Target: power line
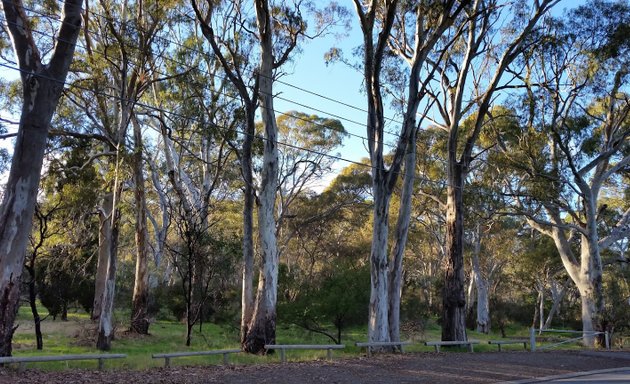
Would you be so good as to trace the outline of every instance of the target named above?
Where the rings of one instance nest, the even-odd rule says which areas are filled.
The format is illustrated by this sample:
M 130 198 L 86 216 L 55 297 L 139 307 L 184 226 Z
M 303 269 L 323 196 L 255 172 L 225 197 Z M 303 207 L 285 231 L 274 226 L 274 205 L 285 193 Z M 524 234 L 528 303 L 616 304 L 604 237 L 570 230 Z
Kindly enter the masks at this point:
M 317 97 L 352 109 L 364 113 L 370 113 L 365 109 L 342 101 L 305 88 L 290 83 L 282 80 L 271 77 L 270 79 L 275 82 L 300 91 Z M 89 9 L 90 13 L 113 24 L 124 25 L 125 27 L 129 27 L 139 32 L 147 33 L 144 29 L 127 21 L 120 21 Z M 182 44 L 176 41 L 160 36 L 156 36 L 156 38 L 164 42 L 177 46 L 195 54 L 202 55 L 205 53 L 191 47 Z M 404 123 L 391 117 L 384 116 L 385 120 L 401 125 Z M 256 75 L 266 77 L 266 75 L 256 73 L 251 69 L 245 67 L 244 70 Z M 192 21 L 196 21 L 196 18 L 184 13 L 183 15 Z M 386 133 L 396 136 L 400 136 L 395 133 L 386 131 Z M 305 105 L 300 105 L 315 110 L 315 108 Z M 288 102 L 294 102 L 290 100 L 282 99 Z M 60 21 L 57 16 L 53 19 Z M 63 4 L 63 0 L 59 0 L 57 1 Z M 33 13 L 38 11 L 30 9 Z M 356 123 L 360 125 L 365 125 L 362 123 Z M 347 121 L 352 121 L 348 119 L 344 119 Z M 46 15 L 47 18 L 52 16 Z
M 356 161 L 339 156 L 311 149 L 288 143 L 280 141 L 275 141 L 276 144 L 301 151 L 307 152 L 335 160 L 340 161 L 370 169 L 376 169 L 376 167 L 362 162 Z M 199 119 L 192 117 L 183 115 L 179 113 L 137 101 L 136 100 L 135 105 L 151 110 L 169 115 L 194 121 L 200 123 Z M 252 137 L 264 141 L 270 141 L 266 137 L 254 134 L 252 135 L 236 128 L 231 128 L 215 124 L 215 127 L 225 132 L 231 131 Z M 102 96 L 113 99 L 120 102 L 130 101 L 130 99 L 121 98 L 117 96 L 108 94 L 104 92 L 98 92 L 75 84 L 72 86 Z M 415 175 L 414 178 L 417 181 L 436 185 L 442 189 L 447 185 L 443 182 L 439 182 Z M 21 73 L 28 73 L 17 67 L 8 65 L 0 62 L 0 66 L 17 71 Z M 36 76 L 65 85 L 65 83 L 51 77 L 40 75 Z M 404 176 L 405 172 L 401 171 L 397 174 Z M 458 188 L 456 185 L 454 188 Z
M 325 114 L 332 117 L 364 127 L 365 124 L 340 115 L 336 114 L 305 104 L 276 95 L 272 95 L 273 98 L 279 99 L 308 109 Z M 165 60 L 183 66 L 189 66 L 188 64 L 163 55 L 157 55 L 156 58 Z M 29 8 L 23 7 L 25 9 L 38 14 L 43 17 L 59 21 L 58 17 L 54 17 Z M 215 74 L 210 74 L 207 70 L 196 69 L 201 73 L 227 80 L 225 75 Z M 360 139 L 363 141 L 369 140 L 367 137 L 346 131 L 346 135 Z M 300 120 L 307 121 L 299 116 L 294 115 L 274 109 L 274 112 L 292 117 Z M 33 32 L 49 38 L 55 38 L 50 33 L 32 29 Z M 239 97 L 223 92 L 218 93 L 238 101 L 240 100 Z M 203 55 L 204 53 L 197 50 L 193 50 L 185 46 L 178 43 L 173 43 L 183 48 L 190 50 Z M 383 141 L 384 146 L 395 149 L 396 146 Z M 163 76 L 169 76 L 169 75 L 154 69 L 154 72 Z M 318 123 L 314 124 L 326 129 L 330 129 L 330 127 Z M 139 48 L 131 45 L 124 46 L 131 49 L 139 50 Z M 387 131 L 385 132 L 397 137 L 401 137 L 396 133 Z M 74 43 L 75 46 L 85 49 L 86 47 L 78 43 Z M 105 53 L 96 49 L 92 50 L 96 52 L 105 55 Z M 139 68 L 137 64 L 130 62 L 129 65 Z M 164 39 L 164 41 L 172 43 L 172 40 Z M 99 33 L 94 33 L 94 35 L 102 37 Z M 100 16 L 109 21 L 105 16 Z M 4 17 L 5 22 L 9 23 Z M 162 38 L 158 36 L 156 38 Z M 285 84 L 289 83 L 281 82 Z

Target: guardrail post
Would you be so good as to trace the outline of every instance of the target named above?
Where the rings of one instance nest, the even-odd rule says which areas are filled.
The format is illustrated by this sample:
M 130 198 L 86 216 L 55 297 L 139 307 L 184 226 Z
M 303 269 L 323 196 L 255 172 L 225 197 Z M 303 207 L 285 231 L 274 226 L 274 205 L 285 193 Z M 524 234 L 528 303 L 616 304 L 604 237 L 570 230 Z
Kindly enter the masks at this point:
M 104 360 L 103 358 L 99 358 L 98 361 L 98 370 L 101 371 L 104 369 Z
M 224 365 L 228 365 L 229 364 L 228 355 L 230 354 L 226 353 L 223 353 L 223 363 Z
M 166 368 L 170 367 L 170 357 L 165 357 L 165 368 Z
M 530 350 L 533 352 L 535 352 L 536 348 L 536 342 L 535 337 L 536 339 L 535 331 L 536 331 L 534 327 L 530 328 Z
M 608 331 L 605 331 L 605 347 L 608 351 L 609 350 L 611 349 L 610 342 L 610 335 Z
M 280 349 L 281 362 L 283 363 L 287 362 L 286 361 L 285 349 L 283 348 Z

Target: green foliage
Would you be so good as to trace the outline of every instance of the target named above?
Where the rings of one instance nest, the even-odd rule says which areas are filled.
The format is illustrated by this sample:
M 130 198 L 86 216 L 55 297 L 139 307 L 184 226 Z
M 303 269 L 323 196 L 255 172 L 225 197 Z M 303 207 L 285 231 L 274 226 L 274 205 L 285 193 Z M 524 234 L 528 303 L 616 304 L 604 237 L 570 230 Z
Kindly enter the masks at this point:
M 91 312 L 94 296 L 94 277 L 96 266 L 95 260 L 84 250 L 58 245 L 51 248 L 46 256 L 38 260 L 36 271 L 38 292 L 42 304 L 55 319 L 59 314 L 64 321 L 67 317 L 68 310 L 73 303 L 78 303 L 87 313 Z
M 297 296 L 290 300 L 286 297 L 279 303 L 278 316 L 288 322 L 294 323 L 310 331 L 325 334 L 338 344 L 342 342 L 341 337 L 343 330 L 349 326 L 361 324 L 365 322 L 369 300 L 369 268 L 365 266 L 357 267 L 337 265 L 316 281 L 306 283 L 302 282 L 301 289 Z M 291 277 L 286 266 L 281 266 L 279 280 L 279 289 L 295 283 L 295 278 Z M 329 330 L 330 324 L 336 329 L 336 334 Z
M 604 319 L 603 321 L 605 329 L 619 335 L 630 336 L 630 269 L 622 263 L 614 264 L 608 267 L 604 276 L 604 285 L 606 301 L 606 307 L 603 315 Z

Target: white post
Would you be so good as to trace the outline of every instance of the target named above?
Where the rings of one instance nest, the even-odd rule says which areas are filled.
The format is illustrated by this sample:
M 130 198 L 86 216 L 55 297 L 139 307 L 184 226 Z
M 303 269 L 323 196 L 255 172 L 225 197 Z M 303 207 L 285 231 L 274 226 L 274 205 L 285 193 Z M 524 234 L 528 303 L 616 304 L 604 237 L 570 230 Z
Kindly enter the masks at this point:
M 610 335 L 608 331 L 605 331 L 605 347 L 608 351 L 609 350 L 611 349 L 610 342 Z
M 531 329 L 530 327 L 530 350 L 533 352 L 535 352 L 536 348 L 536 338 L 535 334 L 536 330 L 533 326 Z

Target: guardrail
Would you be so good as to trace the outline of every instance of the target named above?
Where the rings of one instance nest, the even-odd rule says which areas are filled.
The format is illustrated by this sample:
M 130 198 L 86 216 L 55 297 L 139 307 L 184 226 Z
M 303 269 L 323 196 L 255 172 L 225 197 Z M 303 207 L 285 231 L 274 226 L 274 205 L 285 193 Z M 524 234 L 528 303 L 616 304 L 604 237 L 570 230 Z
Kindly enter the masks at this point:
M 610 348 L 610 336 L 608 332 L 594 331 L 578 331 L 568 330 L 546 329 L 542 329 L 530 328 L 530 348 L 532 352 L 539 350 L 544 350 L 556 347 L 560 345 L 566 344 L 578 341 L 582 339 L 587 335 L 592 336 L 601 335 L 603 334 L 605 338 L 605 348 L 609 350 Z M 553 344 L 542 346 L 537 348 L 536 343 L 536 332 L 560 333 L 571 334 L 580 334 L 580 336 L 561 341 Z
M 83 355 L 71 355 L 49 356 L 34 356 L 12 357 L 0 357 L 0 364 L 4 364 L 19 363 L 19 371 L 24 370 L 25 363 L 34 362 L 70 361 L 71 360 L 98 360 L 98 369 L 103 371 L 104 365 L 104 360 L 109 359 L 126 358 L 127 354 L 85 354 Z

